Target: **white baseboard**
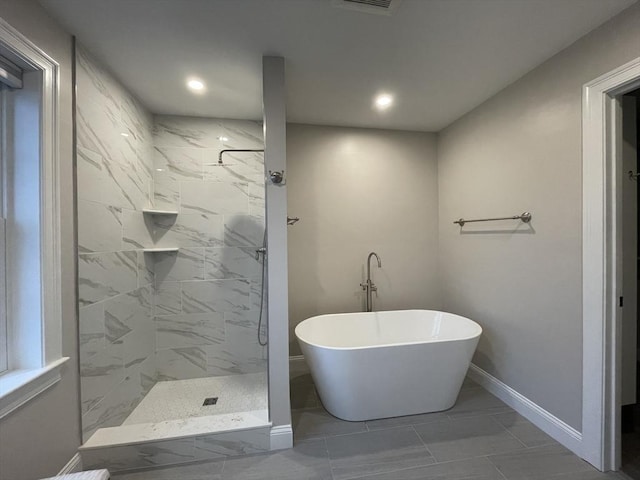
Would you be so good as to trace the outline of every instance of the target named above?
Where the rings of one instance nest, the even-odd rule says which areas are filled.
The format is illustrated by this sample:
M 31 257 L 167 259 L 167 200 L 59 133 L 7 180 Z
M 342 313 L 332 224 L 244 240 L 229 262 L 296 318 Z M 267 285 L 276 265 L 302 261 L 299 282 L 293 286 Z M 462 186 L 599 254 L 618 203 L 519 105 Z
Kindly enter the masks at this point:
M 582 434 L 578 431 L 553 415 L 476 365 L 471 364 L 469 369 L 468 376 L 531 422 L 543 431 L 577 455 L 582 457 Z
M 288 425 L 281 425 L 272 427 L 270 433 L 270 450 L 275 450 L 288 449 L 293 447 L 293 432 L 292 427 L 289 423 Z
M 58 473 L 57 475 L 59 476 L 73 473 L 77 473 L 82 471 L 82 462 L 80 454 L 76 453 Z

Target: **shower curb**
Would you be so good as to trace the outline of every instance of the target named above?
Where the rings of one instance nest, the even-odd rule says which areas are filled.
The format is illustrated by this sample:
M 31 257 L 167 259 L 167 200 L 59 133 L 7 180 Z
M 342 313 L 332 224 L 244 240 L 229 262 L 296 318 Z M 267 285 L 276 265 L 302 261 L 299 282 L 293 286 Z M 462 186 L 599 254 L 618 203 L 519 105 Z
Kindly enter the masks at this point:
M 105 468 L 112 472 L 126 472 L 157 467 L 161 467 L 222 459 L 230 457 L 266 452 L 271 449 L 271 425 L 263 427 L 212 434 L 187 436 L 181 438 L 150 441 L 127 445 L 97 447 L 81 449 L 82 466 L 86 469 L 96 469 Z

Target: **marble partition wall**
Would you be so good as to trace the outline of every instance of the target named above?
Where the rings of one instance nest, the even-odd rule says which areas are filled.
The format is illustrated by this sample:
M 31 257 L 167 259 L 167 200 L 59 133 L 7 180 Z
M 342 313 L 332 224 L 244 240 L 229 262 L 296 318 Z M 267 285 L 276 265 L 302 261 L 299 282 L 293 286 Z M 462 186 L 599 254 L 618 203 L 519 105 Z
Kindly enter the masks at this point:
M 127 236 L 133 231 L 147 230 L 141 209 L 151 204 L 153 191 L 152 117 L 138 101 L 80 48 L 77 55 L 77 168 L 80 370 L 83 434 L 85 441 L 97 428 L 120 425 L 157 380 L 155 352 L 155 325 L 153 319 L 153 282 L 152 259 L 146 258 L 140 248 L 151 243 L 150 235 L 134 243 Z
M 225 155 L 223 166 L 217 164 L 220 149 L 263 149 L 262 125 L 258 122 L 169 116 L 153 117 L 129 92 L 80 48 L 77 55 L 77 149 L 79 320 L 83 436 L 85 441 L 99 428 L 120 425 L 157 381 L 266 372 L 266 349 L 259 345 L 257 336 L 262 290 L 262 258 L 256 258 L 256 249 L 263 245 L 265 208 L 264 191 L 264 165 L 262 153 L 234 153 Z M 178 252 L 154 253 L 142 252 L 147 247 L 178 247 Z M 142 213 L 145 208 L 175 210 L 178 214 L 164 215 Z
M 264 162 L 262 153 L 230 153 L 224 155 L 224 165 L 218 165 L 218 156 L 221 149 L 264 149 L 262 126 L 259 122 L 172 116 L 155 116 L 153 137 L 154 207 L 160 209 L 177 210 L 177 215 L 153 216 L 153 245 L 160 247 L 179 247 L 179 252 L 155 254 L 155 295 L 156 363 L 159 380 L 168 380 L 251 373 L 266 372 L 266 348 L 259 346 L 257 337 L 262 287 L 262 257 L 256 259 L 256 249 L 263 245 L 265 203 L 264 198 Z M 144 232 L 129 234 L 125 226 L 125 238 L 133 244 L 139 244 L 144 238 Z

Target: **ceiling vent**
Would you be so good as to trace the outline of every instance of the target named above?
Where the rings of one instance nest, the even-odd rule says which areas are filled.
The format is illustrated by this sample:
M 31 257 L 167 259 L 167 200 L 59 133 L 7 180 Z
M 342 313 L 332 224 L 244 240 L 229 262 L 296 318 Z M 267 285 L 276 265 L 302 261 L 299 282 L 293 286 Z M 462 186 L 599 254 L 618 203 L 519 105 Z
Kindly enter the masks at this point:
M 337 7 L 361 12 L 382 15 L 390 15 L 394 14 L 402 0 L 333 0 L 333 5 Z

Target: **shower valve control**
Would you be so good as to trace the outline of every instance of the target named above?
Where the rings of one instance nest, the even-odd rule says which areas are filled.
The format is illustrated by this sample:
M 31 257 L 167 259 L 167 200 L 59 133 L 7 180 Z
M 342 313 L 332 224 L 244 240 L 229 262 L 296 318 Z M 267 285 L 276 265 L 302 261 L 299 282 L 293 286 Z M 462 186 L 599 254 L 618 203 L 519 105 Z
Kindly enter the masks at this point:
M 266 247 L 261 247 L 255 250 L 255 259 L 258 260 L 261 254 L 264 255 L 265 255 L 267 250 Z
M 269 171 L 269 177 L 272 183 L 278 185 L 283 184 L 285 176 L 284 170 L 280 171 Z

